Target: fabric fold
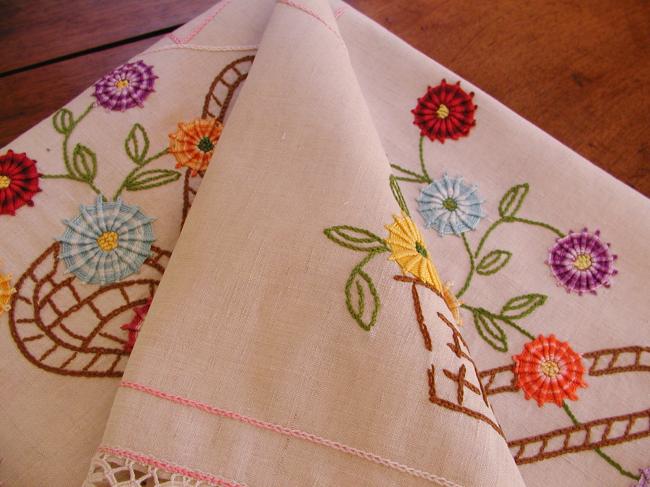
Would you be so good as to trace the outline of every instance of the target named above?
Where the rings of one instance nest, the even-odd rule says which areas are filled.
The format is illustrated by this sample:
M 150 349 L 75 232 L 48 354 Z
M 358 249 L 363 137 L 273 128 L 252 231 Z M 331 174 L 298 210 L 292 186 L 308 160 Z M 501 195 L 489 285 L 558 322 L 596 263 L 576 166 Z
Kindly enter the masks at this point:
M 646 295 L 649 200 L 603 172 L 483 92 L 339 0 L 224 0 L 110 73 L 0 151 L 0 384 L 8 399 L 0 403 L 0 484 L 12 486 L 86 486 L 269 485 L 523 485 L 644 485 L 648 476 L 650 348 Z
M 323 1 L 297 2 L 281 0 L 274 9 L 246 83 L 229 118 L 215 155 L 218 167 L 207 172 L 132 355 L 86 485 L 112 485 L 112 474 L 126 464 L 139 464 L 141 476 L 154 467 L 215 485 L 384 485 L 523 485 L 478 377 L 478 372 L 458 328 L 457 309 L 437 276 L 435 261 L 444 257 L 426 253 L 426 243 L 407 213 L 356 79 L 329 4 Z M 461 468 L 472 461 L 474 469 Z

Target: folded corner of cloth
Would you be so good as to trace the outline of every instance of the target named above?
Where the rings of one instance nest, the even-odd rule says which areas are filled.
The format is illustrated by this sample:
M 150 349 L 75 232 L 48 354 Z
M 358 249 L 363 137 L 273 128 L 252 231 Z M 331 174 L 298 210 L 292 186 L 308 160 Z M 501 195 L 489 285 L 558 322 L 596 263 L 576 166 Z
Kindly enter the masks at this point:
M 9 334 L 0 343 L 0 383 L 13 399 L 3 404 L 0 427 L 0 477 L 11 486 L 307 486 L 445 486 L 648 485 L 650 335 L 643 279 L 649 274 L 646 228 L 628 224 L 649 218 L 648 201 L 344 3 L 336 0 L 225 0 L 105 76 L 63 108 L 10 144 L 0 156 L 0 304 Z M 607 193 L 614 205 L 584 205 L 584 199 Z

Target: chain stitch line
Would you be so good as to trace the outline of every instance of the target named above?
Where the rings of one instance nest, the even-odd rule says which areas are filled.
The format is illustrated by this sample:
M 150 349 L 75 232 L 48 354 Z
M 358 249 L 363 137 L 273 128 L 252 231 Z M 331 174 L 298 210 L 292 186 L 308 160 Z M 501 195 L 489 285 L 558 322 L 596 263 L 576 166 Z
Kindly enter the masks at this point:
M 185 39 L 181 39 L 173 33 L 168 34 L 168 37 L 172 40 L 177 44 L 185 44 L 189 42 L 201 32 L 209 23 L 213 21 L 216 16 L 223 11 L 225 7 L 233 1 L 231 0 L 222 0 L 220 5 L 211 15 L 207 17 L 191 31 Z
M 183 475 L 183 476 L 206 482 L 219 487 L 246 487 L 246 484 L 242 484 L 231 480 L 227 480 L 209 473 L 203 472 L 199 470 L 194 470 L 165 461 L 156 458 L 152 456 L 134 452 L 130 450 L 102 445 L 96 450 L 99 452 L 130 460 L 151 467 L 164 470 L 170 473 Z
M 435 483 L 444 487 L 464 487 L 443 477 L 421 470 L 400 463 L 363 450 L 304 431 L 273 423 L 260 420 L 231 411 L 212 406 L 208 404 L 164 392 L 145 385 L 129 381 L 122 381 L 120 387 L 128 388 L 179 404 L 194 408 L 216 416 L 227 418 L 262 429 L 282 434 L 286 436 L 304 440 L 340 451 L 395 470 Z
M 320 22 L 340 40 L 342 40 L 339 34 L 336 29 L 331 26 L 322 18 L 315 12 L 309 8 L 301 4 L 294 2 L 291 0 L 277 0 L 277 4 L 282 4 L 294 8 L 303 12 L 314 18 Z
M 144 55 L 168 51 L 171 50 L 190 50 L 212 52 L 228 52 L 251 51 L 256 51 L 259 46 L 257 45 L 240 45 L 218 46 L 199 45 L 191 44 L 168 44 L 170 45 L 163 46 L 145 51 L 143 54 Z

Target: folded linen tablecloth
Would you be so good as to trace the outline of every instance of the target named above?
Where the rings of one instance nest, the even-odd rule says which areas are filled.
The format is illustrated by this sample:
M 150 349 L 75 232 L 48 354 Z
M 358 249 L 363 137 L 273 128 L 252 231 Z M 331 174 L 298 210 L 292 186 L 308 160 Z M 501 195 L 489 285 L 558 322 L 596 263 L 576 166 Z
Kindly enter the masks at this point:
M 225 0 L 115 71 L 5 149 L 0 164 L 2 247 L 3 297 L 7 307 L 0 380 L 13 399 L 2 405 L 0 479 L 11 485 L 447 485 L 645 485 L 641 469 L 648 466 L 650 352 L 643 281 L 648 269 L 643 221 L 649 217 L 648 200 L 608 176 L 465 81 L 419 53 L 342 2 Z

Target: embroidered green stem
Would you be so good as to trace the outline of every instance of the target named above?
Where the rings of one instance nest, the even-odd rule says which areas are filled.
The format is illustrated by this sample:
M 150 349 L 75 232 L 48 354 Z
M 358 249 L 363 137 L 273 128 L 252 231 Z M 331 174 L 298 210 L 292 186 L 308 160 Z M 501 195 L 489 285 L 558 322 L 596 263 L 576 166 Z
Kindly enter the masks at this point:
M 390 163 L 390 166 L 402 174 L 394 177 L 399 181 L 412 182 L 427 184 L 431 184 L 432 180 L 427 171 L 424 159 L 423 148 L 424 136 L 421 136 L 419 143 L 419 162 L 420 160 L 421 174 L 405 168 L 399 165 Z
M 40 177 L 46 179 L 66 179 L 74 181 L 81 182 L 86 184 L 98 195 L 102 194 L 100 190 L 94 184 L 94 183 L 73 177 L 67 174 L 41 174 Z
M 510 319 L 506 317 L 499 315 L 499 318 L 504 321 L 503 322 L 507 324 L 531 340 L 535 339 L 534 335 L 533 335 L 522 327 Z
M 326 228 L 323 232 L 328 239 L 337 244 L 346 248 L 356 251 L 370 252 L 385 251 L 389 250 L 387 245 L 383 238 L 365 229 L 346 225 L 339 225 Z
M 72 153 L 73 154 L 69 154 L 69 141 L 74 130 L 83 119 L 88 115 L 95 105 L 92 102 L 76 120 L 71 111 L 65 108 L 59 110 L 53 115 L 52 122 L 55 130 L 64 136 L 62 144 L 62 157 L 66 170 L 66 174 L 42 174 L 41 177 L 47 179 L 66 179 L 86 184 L 97 194 L 102 194 L 99 188 L 95 187 L 94 181 L 97 171 L 97 167 L 96 154 L 86 146 L 80 144 L 76 144 Z
M 489 237 L 499 226 L 505 223 L 521 223 L 546 229 L 554 233 L 559 237 L 565 237 L 564 233 L 552 225 L 542 222 L 525 218 L 516 217 L 516 214 L 520 209 L 529 191 L 529 187 L 528 183 L 512 186 L 500 200 L 498 209 L 500 218 L 491 224 L 480 239 L 475 251 L 473 253 L 464 235 L 462 235 L 466 249 L 471 260 L 478 261 Z M 487 259 L 491 262 L 486 262 L 487 268 L 482 271 L 479 268 L 479 274 L 488 275 L 495 273 L 507 264 L 511 256 L 510 252 L 502 250 L 498 250 L 492 259 Z M 469 289 L 473 275 L 476 270 L 476 265 L 470 265 L 470 269 L 464 281 L 463 287 L 458 291 L 457 296 L 459 298 Z
M 632 473 L 626 470 L 617 462 L 608 455 L 602 451 L 602 449 L 597 447 L 593 450 L 602 458 L 614 468 L 622 475 L 630 478 L 635 480 L 639 480 L 640 476 Z M 569 417 L 575 426 L 579 426 L 581 424 L 576 417 L 569 407 L 565 400 L 563 403 L 563 408 L 566 413 Z
M 470 261 L 470 269 L 465 279 L 464 283 L 462 287 L 456 295 L 458 299 L 462 296 L 469 287 L 475 270 L 475 264 L 474 257 L 465 233 L 464 232 L 461 236 Z
M 546 223 L 528 219 L 515 217 L 507 218 L 506 219 L 507 222 L 517 222 L 526 224 L 534 226 L 538 226 L 549 230 L 557 235 L 558 237 L 562 238 L 567 235 L 561 231 L 553 226 Z
M 345 285 L 346 306 L 350 314 L 360 327 L 368 332 L 376 323 L 381 304 L 379 295 L 375 286 L 371 278 L 362 268 L 377 254 L 383 252 L 382 250 L 370 251 L 352 270 Z M 369 303 L 372 307 L 368 320 L 364 319 L 364 315 L 366 310 L 366 295 L 365 290 L 367 289 L 373 300 Z M 352 290 L 354 283 L 357 295 L 357 299 L 355 304 Z
M 477 323 L 476 324 L 477 318 L 484 317 L 488 319 L 492 327 L 500 329 L 500 328 L 496 322 L 499 321 L 508 325 L 526 337 L 531 340 L 535 339 L 534 335 L 516 323 L 513 318 L 505 314 L 503 310 L 506 310 L 507 304 L 499 315 L 482 308 L 470 306 L 464 303 L 459 306 L 473 313 L 475 319 L 475 323 L 480 334 L 483 335 L 482 327 L 485 328 L 485 322 Z M 531 313 L 539 305 L 532 307 L 526 312 L 519 315 L 516 317 L 522 317 Z M 497 333 L 495 333 L 488 328 L 487 329 L 488 333 L 496 338 Z M 498 350 L 501 351 L 507 351 L 507 340 L 504 336 L 503 339 L 505 346 L 505 350 Z M 496 349 L 489 340 L 485 340 Z M 527 296 L 526 294 L 525 296 L 512 299 L 518 299 Z
M 388 245 L 384 239 L 374 233 L 362 228 L 345 225 L 338 225 L 324 229 L 323 233 L 331 241 L 341 246 L 357 252 L 367 252 L 364 257 L 351 271 L 345 285 L 346 307 L 353 318 L 362 329 L 369 331 L 376 322 L 381 304 L 378 292 L 371 277 L 362 268 L 377 254 L 389 251 Z M 391 184 L 393 193 L 399 202 L 401 193 L 398 186 L 394 188 Z M 368 305 L 372 306 L 369 317 L 367 311 Z M 354 296 L 353 290 L 356 290 L 356 296 Z M 367 300 L 367 294 L 372 298 Z
M 389 176 L 389 184 L 393 195 L 398 205 L 404 214 L 409 217 L 411 216 L 406 202 L 402 193 L 399 185 L 398 178 L 393 175 Z
M 70 125 L 68 130 L 66 130 L 63 143 L 63 155 L 64 163 L 66 167 L 68 174 L 72 174 L 71 164 L 69 159 L 68 152 L 68 142 L 71 135 L 73 131 L 76 127 L 90 112 L 94 107 L 94 103 L 91 103 L 79 117 L 75 120 L 73 119 Z M 57 128 L 55 124 L 55 129 Z
M 415 172 L 402 167 L 396 164 L 390 164 L 391 167 L 409 176 L 410 177 L 400 176 L 395 176 L 397 180 L 408 182 L 427 183 L 427 179 L 423 176 Z
M 426 167 L 424 159 L 423 150 L 424 136 L 420 136 L 419 145 L 419 156 L 422 173 L 423 177 L 425 178 L 426 182 L 430 184 L 432 181 L 426 169 Z
M 169 152 L 167 147 L 154 155 L 141 161 L 138 166 L 131 171 L 125 178 L 113 196 L 113 201 L 117 199 L 125 189 L 130 190 L 141 190 L 164 185 L 176 180 L 180 177 L 180 173 L 176 171 L 165 170 L 147 171 L 143 171 L 143 168 L 151 162 L 163 156 Z M 160 177 L 163 175 L 169 175 L 166 177 Z M 150 173 L 151 177 L 146 177 Z M 140 177 L 145 175 L 145 178 Z

